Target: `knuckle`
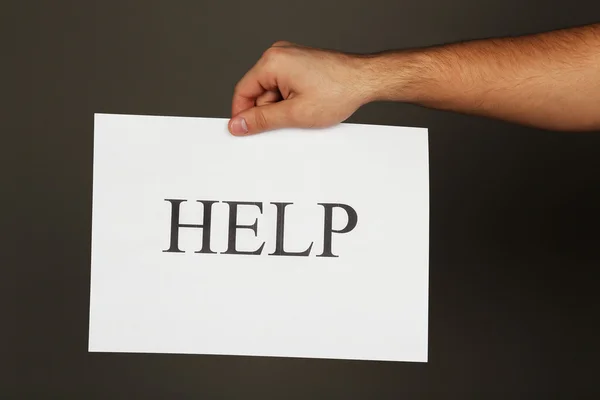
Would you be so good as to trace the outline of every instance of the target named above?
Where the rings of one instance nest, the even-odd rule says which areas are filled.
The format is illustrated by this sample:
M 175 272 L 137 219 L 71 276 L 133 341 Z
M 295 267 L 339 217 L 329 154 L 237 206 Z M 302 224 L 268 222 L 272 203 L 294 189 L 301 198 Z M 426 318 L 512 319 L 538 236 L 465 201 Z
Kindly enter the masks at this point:
M 267 62 L 272 62 L 281 55 L 282 51 L 282 47 L 269 47 L 263 54 L 263 60 Z
M 279 40 L 279 41 L 274 42 L 271 47 L 278 47 L 287 46 L 291 45 L 291 43 L 287 41 L 283 40 Z
M 260 110 L 256 110 L 255 115 L 255 125 L 256 129 L 260 130 L 264 130 L 268 128 L 268 123 L 267 118 L 264 112 Z
M 284 54 L 285 54 L 289 51 L 289 47 L 292 43 L 285 41 L 277 41 L 271 46 L 265 50 L 263 54 L 263 58 L 268 61 L 272 61 L 272 60 L 280 58 Z

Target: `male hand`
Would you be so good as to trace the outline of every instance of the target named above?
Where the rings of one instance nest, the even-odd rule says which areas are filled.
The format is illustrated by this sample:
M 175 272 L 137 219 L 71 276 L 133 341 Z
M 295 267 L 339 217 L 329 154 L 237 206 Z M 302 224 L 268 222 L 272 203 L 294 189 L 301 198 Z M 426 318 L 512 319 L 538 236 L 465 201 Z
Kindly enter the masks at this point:
M 232 105 L 232 118 L 229 123 L 229 132 L 238 136 L 257 133 L 269 130 L 291 127 L 314 128 L 328 127 L 346 120 L 362 105 L 369 100 L 371 86 L 365 70 L 365 63 L 361 62 L 363 57 L 336 52 L 304 47 L 285 42 L 277 42 L 265 52 L 256 64 L 241 80 L 235 87 Z

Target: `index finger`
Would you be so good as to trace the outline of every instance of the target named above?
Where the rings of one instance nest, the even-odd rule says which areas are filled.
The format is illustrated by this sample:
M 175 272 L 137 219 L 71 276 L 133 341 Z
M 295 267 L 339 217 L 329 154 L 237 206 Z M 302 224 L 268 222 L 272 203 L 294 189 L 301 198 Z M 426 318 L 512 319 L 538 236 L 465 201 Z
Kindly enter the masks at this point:
M 260 67 L 257 63 L 254 67 L 249 70 L 236 85 L 234 91 L 232 103 L 232 116 L 239 114 L 239 113 L 255 106 L 256 99 L 267 91 L 261 82 Z

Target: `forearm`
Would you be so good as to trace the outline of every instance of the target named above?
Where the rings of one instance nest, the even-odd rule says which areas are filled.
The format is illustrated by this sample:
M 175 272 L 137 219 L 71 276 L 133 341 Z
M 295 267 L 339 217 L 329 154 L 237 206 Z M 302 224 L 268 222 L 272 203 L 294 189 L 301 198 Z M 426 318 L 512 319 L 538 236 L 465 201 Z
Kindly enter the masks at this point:
M 372 89 L 369 100 L 389 100 L 415 103 L 430 107 L 497 118 L 548 129 L 565 130 L 589 130 L 600 129 L 600 24 L 590 26 L 514 38 L 482 40 L 436 47 L 420 50 L 389 52 L 368 57 L 365 65 Z

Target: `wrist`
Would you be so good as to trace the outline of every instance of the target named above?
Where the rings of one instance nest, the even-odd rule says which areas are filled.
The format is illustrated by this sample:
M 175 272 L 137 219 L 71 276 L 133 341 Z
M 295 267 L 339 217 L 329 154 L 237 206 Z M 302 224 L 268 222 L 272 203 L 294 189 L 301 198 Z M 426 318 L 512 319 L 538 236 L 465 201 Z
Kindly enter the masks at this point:
M 417 51 L 395 51 L 369 55 L 361 56 L 360 74 L 362 83 L 364 96 L 363 100 L 365 104 L 370 102 L 381 101 L 418 102 L 421 89 L 419 89 L 420 82 L 427 64 L 427 54 Z

